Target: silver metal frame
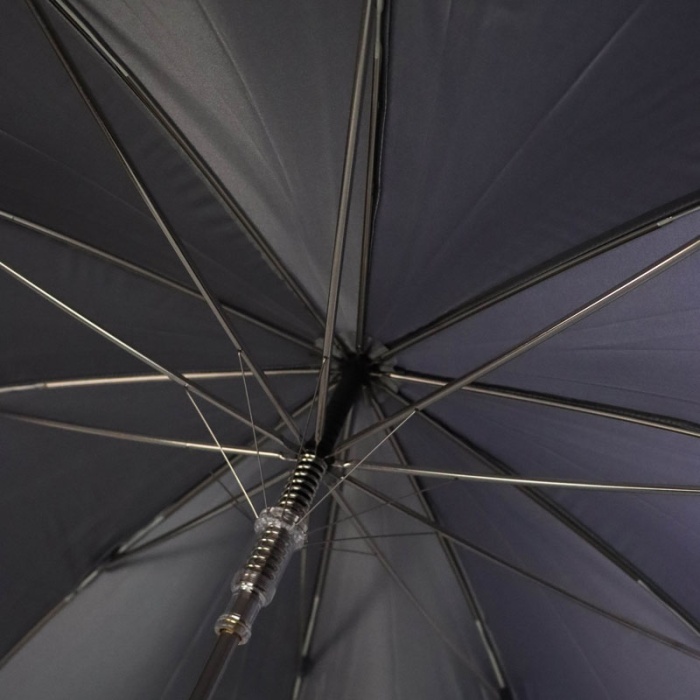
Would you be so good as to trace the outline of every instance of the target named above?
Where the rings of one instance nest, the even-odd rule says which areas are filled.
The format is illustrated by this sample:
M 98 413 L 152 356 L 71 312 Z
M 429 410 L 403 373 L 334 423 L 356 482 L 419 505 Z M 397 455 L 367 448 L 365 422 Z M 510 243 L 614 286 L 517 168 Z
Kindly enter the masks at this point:
M 482 643 L 490 662 L 499 689 L 508 689 L 512 696 L 512 691 L 507 682 L 501 655 L 490 631 L 481 607 L 477 599 L 474 589 L 455 552 L 453 544 L 438 532 L 437 537 L 462 593 L 464 600 L 472 615 Z M 415 475 L 408 475 L 409 480 L 426 516 L 432 520 L 436 520 L 435 514 L 427 494 L 423 492 L 420 482 Z M 391 435 L 389 441 L 402 467 L 408 466 L 408 458 L 402 447 L 398 435 Z M 374 394 L 370 392 L 370 403 L 379 421 L 385 417 L 382 409 Z
M 462 391 L 516 401 L 557 408 L 574 412 L 617 420 L 628 423 L 672 432 L 692 437 L 700 437 L 700 424 L 667 416 L 660 416 L 616 406 L 588 402 L 570 398 L 528 391 L 505 386 L 475 383 L 464 387 Z M 449 379 L 418 375 L 403 371 L 397 372 L 389 372 L 384 376 L 399 381 L 434 386 L 447 386 Z
M 687 495 L 700 495 L 700 486 L 684 485 L 669 485 L 630 483 L 596 482 L 550 479 L 538 479 L 526 477 L 516 477 L 497 475 L 489 475 L 429 469 L 410 465 L 381 464 L 365 463 L 359 464 L 354 461 L 345 462 L 342 466 L 349 470 L 358 469 L 362 471 L 393 473 L 424 477 L 496 484 L 548 488 L 590 490 L 635 493 L 653 493 Z
M 299 429 L 257 365 L 250 357 L 240 336 L 234 328 L 231 320 L 224 312 L 193 259 L 145 183 L 132 159 L 123 147 L 108 118 L 93 96 L 86 82 L 57 34 L 53 29 L 35 0 L 26 0 L 53 49 L 84 102 L 124 169 L 129 179 L 149 211 L 151 215 L 195 285 L 218 323 L 239 355 L 246 363 L 266 396 L 295 438 L 300 439 Z
M 325 419 L 333 346 L 336 335 L 335 332 L 346 235 L 357 145 L 357 138 L 363 98 L 365 70 L 368 52 L 373 0 L 365 0 L 360 38 L 357 53 L 348 127 L 339 205 L 335 232 L 326 316 L 324 331 L 321 374 L 319 382 L 318 403 L 315 436 L 316 443 L 320 442 Z
M 481 558 L 507 571 L 557 594 L 589 611 L 636 632 L 650 639 L 696 660 L 700 660 L 700 651 L 668 636 L 604 608 L 503 559 L 478 546 L 466 539 L 432 521 L 404 505 L 392 500 L 387 496 L 352 477 L 347 481 L 359 490 L 442 534 L 443 536 Z
M 82 388 L 161 382 L 167 382 L 169 378 L 161 374 L 140 374 L 136 375 L 125 375 L 76 378 L 72 379 L 35 381 L 30 383 L 0 386 L 0 396 L 20 392 Z M 197 371 L 193 372 L 183 372 L 182 376 L 187 380 L 200 381 L 209 381 L 227 379 L 238 379 L 251 373 L 236 371 Z M 318 368 L 291 368 L 287 369 L 266 369 L 266 376 L 290 376 L 313 375 L 318 373 Z
M 180 440 L 175 439 L 108 429 L 95 426 L 67 422 L 39 416 L 17 413 L 0 409 L 1 417 L 21 422 L 65 431 L 114 439 L 131 442 L 198 451 L 211 452 L 245 456 L 256 456 L 288 462 L 295 462 L 295 457 L 291 454 L 285 454 L 278 452 L 256 450 L 252 448 L 238 446 L 222 445 Z
M 263 428 L 252 425 L 248 417 L 241 414 L 226 402 L 216 397 L 194 382 L 187 380 L 184 376 L 161 365 L 71 307 L 0 260 L 0 268 L 12 277 L 77 321 L 161 374 L 165 376 L 175 383 L 186 389 L 248 426 L 257 430 L 270 439 L 285 447 L 294 450 L 294 446 L 287 440 L 270 432 Z
M 348 441 L 338 446 L 338 451 L 361 440 L 386 428 L 397 424 L 413 411 L 420 411 L 458 391 L 505 364 L 530 350 L 642 284 L 700 249 L 700 237 L 696 237 L 666 256 L 597 297 L 592 301 L 578 308 L 502 354 L 444 386 L 420 400 L 416 401 L 387 419 L 357 433 Z
M 547 494 L 539 489 L 523 486 L 517 487 L 526 496 L 595 549 L 626 575 L 649 591 L 690 629 L 696 634 L 700 636 L 700 622 L 661 586 L 608 542 L 597 534 Z M 477 460 L 495 473 L 518 476 L 518 472 L 481 448 L 477 447 L 462 436 L 457 434 L 437 419 L 425 412 L 418 412 L 418 418 L 428 423 L 468 455 Z M 390 395 L 405 404 L 411 403 L 396 392 L 389 391 Z
M 456 644 L 451 640 L 436 622 L 390 563 L 387 557 L 372 538 L 360 519 L 339 490 L 333 490 L 333 499 L 339 503 L 340 507 L 352 516 L 351 522 L 368 547 L 374 554 L 387 573 L 409 599 L 414 607 L 432 628 L 445 645 L 453 654 L 474 676 L 481 683 L 482 687 L 495 697 L 499 698 L 499 689 L 487 678 L 483 674 L 472 659 Z
M 164 275 L 127 261 L 118 256 L 35 222 L 0 209 L 0 217 L 15 224 L 79 251 L 90 255 L 134 274 L 147 280 L 202 301 L 205 301 L 198 291 Z M 318 347 L 308 340 L 285 329 L 281 328 L 262 319 L 227 302 L 218 299 L 221 308 L 226 312 L 262 329 L 302 347 L 315 354 L 320 354 Z

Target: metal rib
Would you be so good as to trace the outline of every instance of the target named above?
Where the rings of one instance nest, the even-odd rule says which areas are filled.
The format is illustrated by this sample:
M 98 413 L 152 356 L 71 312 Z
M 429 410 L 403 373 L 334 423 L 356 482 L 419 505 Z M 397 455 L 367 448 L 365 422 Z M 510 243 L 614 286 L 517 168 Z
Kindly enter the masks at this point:
M 395 473 L 417 476 L 520 486 L 607 491 L 618 492 L 639 492 L 690 495 L 700 495 L 700 486 L 686 485 L 669 485 L 629 483 L 596 482 L 550 479 L 540 479 L 525 477 L 515 477 L 455 472 L 422 468 L 411 465 L 373 464 L 367 463 L 360 464 L 354 461 L 346 462 L 341 466 L 349 470 L 358 469 L 364 471 Z
M 78 33 L 83 37 L 101 59 L 116 73 L 119 78 L 170 137 L 230 215 L 259 251 L 268 265 L 283 281 L 321 327 L 323 323 L 322 316 L 302 287 L 279 258 L 274 250 L 240 206 L 217 175 L 146 88 L 91 26 L 76 10 L 63 0 L 48 0 L 51 4 Z
M 60 421 L 43 417 L 0 410 L 0 416 L 25 423 L 72 432 L 139 443 L 209 452 L 223 452 L 232 455 L 254 456 L 259 453 L 252 448 L 194 442 L 108 429 L 99 427 Z M 292 462 L 296 459 L 293 455 L 285 455 L 279 452 L 259 451 L 260 457 Z
M 481 607 L 478 602 L 473 586 L 457 557 L 452 543 L 438 532 L 437 537 L 449 565 L 452 570 L 466 604 L 472 615 L 483 646 L 500 689 L 508 688 L 500 654 L 491 634 Z M 415 476 L 409 475 L 409 480 L 425 515 L 432 520 L 436 520 L 435 514 L 427 494 L 423 492 L 422 485 Z M 408 466 L 408 458 L 402 447 L 398 435 L 391 435 L 388 441 L 402 466 Z M 370 403 L 378 419 L 384 419 L 384 413 L 374 394 L 370 389 Z
M 82 388 L 104 386 L 167 382 L 169 378 L 160 374 L 142 374 L 101 377 L 91 377 L 61 380 L 51 380 L 4 386 L 0 386 L 0 395 L 39 390 L 48 390 Z M 205 371 L 203 372 L 185 372 L 181 374 L 185 379 L 198 381 L 205 380 L 236 379 L 242 376 L 240 371 Z M 268 376 L 287 376 L 314 375 L 318 373 L 318 368 L 292 368 L 288 369 L 269 369 L 265 371 Z
M 324 541 L 324 549 L 321 555 L 321 560 L 318 567 L 311 606 L 304 631 L 300 651 L 300 665 L 295 680 L 292 693 L 292 700 L 299 700 L 303 682 L 310 659 L 310 652 L 317 624 L 320 607 L 326 587 L 331 554 L 333 550 L 333 544 L 338 507 L 336 502 L 332 501 L 329 511 L 326 537 Z
M 372 10 L 372 0 L 365 0 L 361 33 L 356 61 L 355 72 L 341 186 L 340 200 L 336 225 L 327 308 L 324 330 L 323 349 L 323 361 L 319 386 L 317 416 L 315 434 L 316 444 L 320 443 L 325 419 L 331 363 L 332 349 L 334 341 L 344 253 L 353 177 L 364 82 L 365 68 L 368 50 Z
M 356 434 L 347 442 L 339 446 L 340 450 L 388 427 L 395 425 L 413 411 L 422 410 L 470 384 L 542 343 L 606 305 L 612 302 L 700 249 L 700 236 L 692 240 L 630 278 L 610 289 L 590 302 L 567 315 L 499 356 L 451 382 L 420 400 L 416 401 L 387 419 Z
M 498 697 L 499 691 L 482 673 L 471 658 L 456 644 L 451 640 L 436 622 L 396 571 L 369 533 L 358 516 L 341 493 L 335 489 L 332 496 L 346 512 L 352 517 L 350 521 L 357 531 L 364 539 L 365 544 L 375 555 L 384 569 L 409 599 L 416 609 L 450 650 L 463 664 L 467 669 L 471 671 L 485 689 L 491 693 L 494 697 Z
M 375 9 L 374 26 L 374 55 L 373 60 L 367 168 L 365 188 L 365 204 L 361 256 L 360 276 L 355 345 L 356 352 L 361 355 L 365 349 L 365 324 L 366 320 L 370 262 L 373 222 L 376 202 L 375 183 L 376 169 L 378 158 L 378 141 L 377 136 L 380 115 L 379 100 L 379 91 L 382 80 L 383 57 L 382 52 L 382 20 L 383 0 L 377 0 Z
M 585 414 L 608 418 L 642 426 L 650 427 L 693 437 L 700 437 L 700 425 L 687 421 L 667 416 L 663 416 L 616 406 L 587 401 L 504 386 L 475 383 L 462 388 L 467 392 L 552 407 Z M 433 386 L 444 386 L 450 383 L 448 379 L 413 374 L 403 371 L 397 372 L 390 372 L 383 376 L 400 381 Z
M 224 462 L 208 476 L 183 495 L 182 497 L 159 513 L 148 525 L 131 536 L 118 548 L 119 553 L 131 548 L 145 537 L 159 524 L 165 519 L 183 507 L 210 485 L 221 478 L 229 469 L 228 464 Z M 313 400 L 309 399 L 295 409 L 293 415 L 298 417 L 310 408 Z M 233 456 L 231 462 L 234 466 L 249 456 L 246 455 Z M 282 423 L 278 423 L 274 430 L 282 430 Z M 253 449 L 252 441 L 246 448 Z M 261 444 L 269 440 L 264 439 Z
M 51 303 L 65 313 L 118 347 L 177 384 L 185 388 L 244 424 L 253 427 L 247 417 L 240 414 L 227 403 L 217 398 L 195 383 L 188 380 L 180 374 L 170 370 L 161 365 L 86 317 L 4 263 L 0 261 L 0 270 L 3 270 L 16 280 L 22 283 L 32 291 Z M 294 448 L 288 441 L 262 428 L 258 427 L 259 432 L 281 445 L 293 450 Z
M 440 533 L 445 537 L 479 557 L 515 575 L 538 585 L 561 596 L 585 609 L 642 635 L 676 651 L 684 654 L 696 660 L 700 660 L 700 651 L 683 643 L 589 601 L 520 567 L 516 566 L 493 554 L 411 509 L 397 502 L 380 492 L 350 476 L 348 482 L 366 494 Z
M 299 429 L 261 371 L 248 353 L 242 340 L 234 328 L 230 319 L 224 312 L 205 279 L 201 274 L 195 262 L 140 175 L 135 164 L 121 143 L 108 118 L 91 93 L 89 88 L 57 34 L 49 24 L 34 0 L 26 0 L 32 9 L 40 25 L 56 54 L 87 107 L 122 165 L 127 175 L 161 231 L 174 251 L 218 323 L 236 350 L 243 358 L 266 396 L 295 438 L 300 439 Z
M 700 635 L 700 621 L 661 586 L 654 581 L 651 577 L 632 562 L 610 543 L 598 535 L 570 512 L 547 494 L 535 488 L 519 487 L 522 493 L 592 547 L 632 580 L 642 585 L 696 634 Z M 491 470 L 497 473 L 514 476 L 519 476 L 517 471 L 488 452 L 476 446 L 432 416 L 420 411 L 417 417 L 429 424 L 467 454 L 475 458 Z M 410 402 L 395 391 L 388 390 L 389 394 L 402 403 Z
M 605 241 L 593 245 L 564 259 L 558 258 L 548 264 L 535 268 L 460 306 L 418 329 L 389 344 L 387 349 L 378 360 L 383 361 L 432 336 L 531 287 L 625 244 L 699 210 L 698 197 L 696 193 L 690 201 L 686 200 L 661 213 L 657 210 L 646 217 L 646 221 L 640 223 L 636 220 L 622 231 L 608 236 Z
M 101 249 L 37 223 L 0 209 L 0 217 L 42 235 L 130 272 L 138 276 L 199 300 L 205 301 L 197 291 L 165 275 L 157 273 L 128 261 Z M 229 303 L 219 300 L 220 307 L 228 313 L 306 349 L 316 354 L 320 354 L 319 349 L 311 342 L 289 331 L 274 325 L 265 320 L 260 318 Z
M 75 597 L 97 579 L 104 569 L 104 565 L 99 565 L 94 569 L 70 592 L 65 596 L 38 621 L 0 660 L 0 670 L 2 670 L 11 660 L 18 653 L 52 620 L 65 608 L 73 601 Z

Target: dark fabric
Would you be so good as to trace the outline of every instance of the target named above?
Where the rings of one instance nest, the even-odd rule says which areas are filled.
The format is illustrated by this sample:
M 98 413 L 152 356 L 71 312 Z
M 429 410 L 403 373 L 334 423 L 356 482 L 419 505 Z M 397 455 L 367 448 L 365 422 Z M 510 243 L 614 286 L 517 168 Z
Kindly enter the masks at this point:
M 353 697 L 371 696 L 420 698 L 435 695 L 441 698 L 487 698 L 492 696 L 479 677 L 492 686 L 496 682 L 469 608 L 453 571 L 435 536 L 424 526 L 386 508 L 378 508 L 377 501 L 346 484 L 339 488 L 351 511 L 340 508 L 326 587 L 319 610 L 319 622 L 311 652 L 311 670 L 304 686 L 303 698 L 334 697 L 351 693 Z M 362 481 L 426 515 L 415 487 L 407 477 L 378 474 L 361 476 Z M 374 413 L 367 405 L 358 410 L 356 429 L 374 421 Z M 387 442 L 372 454 L 378 460 L 393 461 L 397 456 Z M 393 579 L 376 554 L 378 550 L 415 599 L 411 599 Z M 373 537 L 372 546 L 358 539 L 363 533 L 356 522 Z M 367 450 L 360 448 L 353 451 L 356 458 L 364 456 Z M 454 626 L 455 616 L 462 621 Z M 382 639 L 392 639 L 388 645 Z
M 88 1 L 75 3 L 151 92 L 201 154 L 260 230 L 290 271 L 308 291 L 319 308 L 325 308 L 345 146 L 353 73 L 361 20 L 361 2 L 328 3 L 316 0 L 295 4 L 274 0 L 252 5 L 219 1 L 198 3 L 176 2 L 161 7 L 118 2 L 106 4 Z M 360 152 L 344 277 L 349 285 L 341 299 L 339 326 L 345 331 L 354 329 L 363 183 L 364 144 Z
M 488 381 L 530 388 L 535 384 L 542 391 L 634 408 L 655 414 L 700 422 L 700 378 L 697 371 L 700 334 L 696 321 L 700 307 L 700 296 L 696 282 L 700 273 L 700 257 L 696 254 L 673 267 L 670 271 L 652 280 L 538 348 L 488 376 Z
M 699 10 L 693 2 L 634 0 L 602 3 L 593 11 L 588 3 L 543 0 L 535 3 L 395 3 L 392 7 L 388 113 L 382 163 L 382 190 L 374 251 L 370 332 L 385 343 L 423 324 L 468 299 L 572 249 L 592 241 L 613 228 L 699 188 L 697 132 L 700 125 L 700 48 L 695 36 Z
M 699 8 L 689 0 L 621 0 L 605 3 L 497 0 L 389 4 L 381 20 L 383 68 L 367 339 L 375 352 L 470 300 L 610 239 L 633 224 L 692 201 L 700 186 L 700 77 Z M 622 625 L 458 547 L 452 562 L 431 529 L 346 482 L 338 492 L 359 516 L 340 514 L 308 660 L 299 659 L 331 499 L 312 513 L 306 553 L 295 557 L 270 608 L 260 614 L 250 645 L 239 650 L 216 698 L 289 698 L 301 670 L 300 698 L 550 698 L 690 698 L 700 682 L 697 659 L 639 634 L 638 624 L 700 651 L 697 633 L 639 581 L 647 580 L 699 618 L 696 497 L 548 490 L 548 503 L 514 487 L 374 473 L 358 468 L 352 476 L 495 555 L 632 622 Z M 213 641 L 212 627 L 228 596 L 231 576 L 248 550 L 254 517 L 246 504 L 142 553 L 75 590 L 120 545 L 151 524 L 150 539 L 239 493 L 232 475 L 198 488 L 223 462 L 216 452 L 99 437 L 16 421 L 11 412 L 212 446 L 213 441 L 182 389 L 165 380 L 57 387 L 54 380 L 122 377 L 154 371 L 22 285 L 6 268 L 0 279 L 0 657 L 68 595 L 66 605 L 0 670 L 0 697 L 187 699 Z M 217 297 L 294 338 L 231 314 L 234 327 L 290 412 L 318 395 L 319 341 L 325 331 L 280 275 L 281 268 L 325 316 L 362 3 L 313 0 L 110 2 L 74 0 L 75 7 L 151 94 L 261 234 L 256 243 L 147 111 L 48 0 L 40 0 L 116 134 Z M 22 2 L 5 11 L 0 29 L 0 261 L 157 362 L 176 372 L 236 372 L 239 355 L 202 301 L 166 281 L 193 286 Z M 569 479 L 697 484 L 697 437 L 505 399 L 460 392 L 426 409 L 446 430 L 415 414 L 393 436 L 379 431 L 338 456 L 321 495 L 334 485 L 348 458 L 480 474 L 491 469 L 463 444 L 473 444 L 520 474 Z M 485 382 L 698 423 L 698 258 L 686 260 L 490 374 Z M 352 413 L 348 436 L 380 419 L 367 399 L 376 395 L 387 413 L 434 389 L 387 378 L 392 369 L 460 378 L 697 236 L 700 214 L 690 213 L 486 309 L 372 367 Z M 336 336 L 354 349 L 369 128 L 369 75 L 365 81 Z M 251 402 L 255 423 L 287 440 L 291 461 L 315 429 L 315 406 L 300 412 L 301 441 L 290 433 L 255 381 L 210 376 L 197 380 L 243 415 Z M 59 240 L 11 218 L 17 215 L 166 277 L 160 282 Z M 238 446 L 252 443 L 252 429 L 199 401 L 219 441 Z M 238 472 L 247 489 L 292 465 L 273 458 L 241 460 Z M 628 562 L 615 561 L 578 532 L 574 519 Z M 332 384 L 344 368 L 339 352 L 330 360 Z M 280 483 L 266 495 L 271 504 L 283 489 Z
M 677 484 L 699 484 L 697 465 L 699 445 L 697 439 L 646 427 L 627 424 L 550 408 L 527 405 L 487 397 L 465 396 L 435 408 L 435 412 L 477 445 L 525 476 L 620 483 Z M 697 585 L 700 561 L 694 553 L 698 520 L 695 498 L 676 495 L 599 493 L 553 489 L 548 491 L 554 499 L 646 573 L 695 616 L 700 616 Z
M 187 698 L 214 642 L 213 625 L 230 596 L 230 579 L 250 541 L 249 509 L 243 504 L 241 511 L 230 509 L 194 529 L 141 554 L 98 577 L 65 608 L 48 628 L 25 648 L 0 675 L 0 691 L 4 696 L 27 700 L 40 696 L 86 698 L 158 697 L 173 700 Z M 269 659 L 268 647 L 285 639 L 296 640 L 310 601 L 318 558 L 317 550 L 309 550 L 304 590 L 300 589 L 300 558 L 291 561 L 285 586 L 280 589 L 274 605 L 260 613 L 259 630 L 249 647 L 240 649 L 216 697 L 229 697 L 235 688 L 245 696 L 288 697 L 297 662 L 295 643 L 283 645 L 275 654 L 276 673 L 257 672 Z M 229 499 L 228 493 L 216 482 L 152 531 L 144 542 Z M 253 460 L 240 473 L 248 483 L 258 470 Z M 230 473 L 221 479 L 228 490 L 238 491 Z M 325 516 L 323 506 L 313 517 L 312 526 L 317 528 Z M 263 506 L 262 495 L 253 499 L 258 509 Z M 43 659 L 41 673 L 34 665 L 39 658 Z
M 62 21 L 58 20 L 55 24 L 92 95 L 96 98 L 116 136 L 175 234 L 182 239 L 215 296 L 278 325 L 310 335 L 312 341 L 320 333 L 317 326 L 275 273 L 271 270 L 241 228 L 221 206 L 189 163 L 185 161 L 159 126 L 144 114 L 143 110 L 114 74 Z M 158 228 L 152 235 L 165 239 L 164 234 Z M 153 255 L 145 263 L 153 268 Z M 129 252 L 128 259 L 138 258 Z M 190 287 L 194 283 L 185 275 Z
M 461 376 L 513 348 L 550 325 L 558 321 L 693 240 L 698 235 L 700 218 L 697 214 L 691 214 L 638 239 L 590 260 L 493 306 L 422 341 L 398 354 L 395 362 L 406 369 L 450 377 Z M 529 365 L 544 348 L 537 348 L 488 375 L 488 382 L 503 376 L 503 384 L 514 380 L 514 367 Z M 602 309 L 561 335 L 567 335 L 609 313 L 612 309 Z M 691 261 L 665 271 L 663 280 L 674 280 Z M 613 308 L 626 307 L 630 302 L 624 298 L 614 303 Z M 546 343 L 544 347 L 561 343 L 558 337 Z M 616 326 L 611 325 L 607 328 L 612 335 L 616 332 Z M 654 281 L 645 283 L 645 287 L 659 283 Z M 559 364 L 566 364 L 566 358 L 562 357 Z M 568 368 L 577 364 L 569 361 Z

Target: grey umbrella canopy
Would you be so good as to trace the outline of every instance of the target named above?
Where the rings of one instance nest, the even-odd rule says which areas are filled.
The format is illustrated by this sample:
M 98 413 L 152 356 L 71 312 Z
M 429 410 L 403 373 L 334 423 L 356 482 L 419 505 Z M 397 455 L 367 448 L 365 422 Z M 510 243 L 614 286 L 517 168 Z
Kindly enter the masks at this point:
M 0 26 L 0 300 L 3 332 L 0 344 L 0 696 L 11 698 L 189 698 L 215 639 L 212 628 L 230 596 L 231 577 L 249 552 L 255 515 L 277 499 L 302 450 L 314 451 L 333 420 L 335 387 L 356 383 L 333 444 L 322 446 L 329 468 L 308 520 L 308 542 L 292 560 L 272 603 L 261 612 L 249 643 L 237 649 L 215 698 L 688 698 L 700 689 L 700 448 L 699 198 L 700 186 L 700 8 L 690 0 L 585 2 L 288 2 L 31 0 L 6 4 Z

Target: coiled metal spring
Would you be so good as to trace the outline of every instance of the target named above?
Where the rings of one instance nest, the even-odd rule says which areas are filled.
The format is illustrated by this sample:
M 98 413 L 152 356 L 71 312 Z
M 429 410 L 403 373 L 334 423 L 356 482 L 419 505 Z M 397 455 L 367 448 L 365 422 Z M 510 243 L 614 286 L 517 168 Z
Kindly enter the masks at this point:
M 283 526 L 275 524 L 266 526 L 256 540 L 254 548 L 239 575 L 238 586 L 245 591 L 260 590 L 264 595 L 271 583 L 276 582 L 285 565 L 293 544 L 289 530 Z
M 298 518 L 303 518 L 307 513 L 313 500 L 321 480 L 327 468 L 324 461 L 311 455 L 303 455 L 287 483 L 278 505 L 285 510 L 290 511 Z

